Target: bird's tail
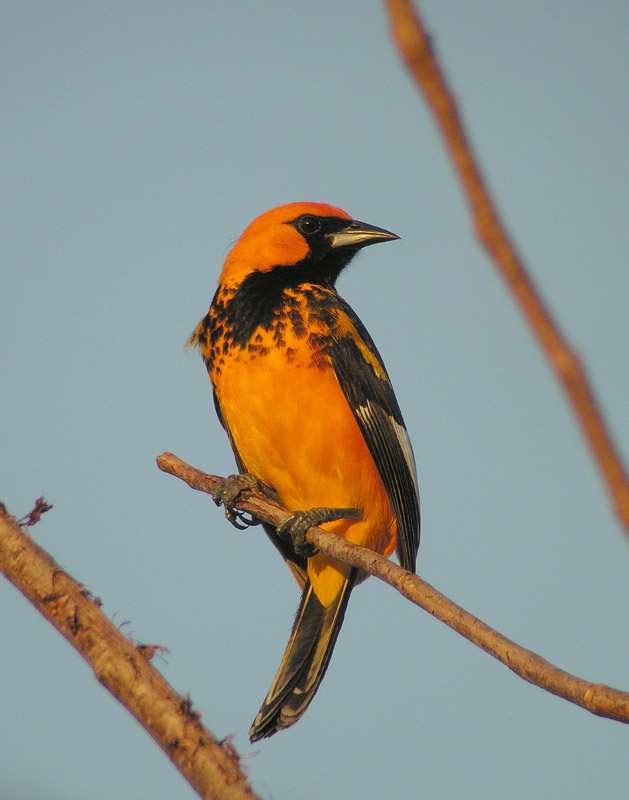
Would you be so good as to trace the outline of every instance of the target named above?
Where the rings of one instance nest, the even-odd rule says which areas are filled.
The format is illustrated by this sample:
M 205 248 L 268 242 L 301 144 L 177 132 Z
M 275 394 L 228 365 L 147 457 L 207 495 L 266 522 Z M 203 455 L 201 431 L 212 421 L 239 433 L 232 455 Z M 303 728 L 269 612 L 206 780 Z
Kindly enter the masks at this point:
M 313 698 L 325 673 L 343 620 L 349 597 L 357 576 L 357 569 L 351 568 L 338 595 L 328 607 L 324 607 L 318 599 L 309 581 L 305 585 L 290 638 L 276 676 L 264 702 L 254 721 L 249 733 L 251 742 L 273 735 L 279 730 L 290 726 L 299 720 Z

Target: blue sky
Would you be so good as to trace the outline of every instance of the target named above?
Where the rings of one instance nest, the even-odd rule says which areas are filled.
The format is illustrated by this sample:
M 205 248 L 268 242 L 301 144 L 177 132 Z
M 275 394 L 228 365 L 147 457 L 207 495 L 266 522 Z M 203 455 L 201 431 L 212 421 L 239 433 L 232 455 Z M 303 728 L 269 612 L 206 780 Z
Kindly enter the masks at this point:
M 479 248 L 432 120 L 393 52 L 380 4 L 264 2 L 6 2 L 2 4 L 2 272 L 1 497 L 15 515 L 25 514 L 41 493 L 55 506 L 32 534 L 67 570 L 103 599 L 105 611 L 140 641 L 166 645 L 171 653 L 155 663 L 179 693 L 188 693 L 216 736 L 233 735 L 256 791 L 275 800 L 402 797 L 451 798 L 626 797 L 627 728 L 593 716 L 535 688 L 373 579 L 354 592 L 328 674 L 308 713 L 295 727 L 251 748 L 245 736 L 279 664 L 299 598 L 295 585 L 260 529 L 235 532 L 209 500 L 156 470 L 154 458 L 165 449 L 218 475 L 234 471 L 230 449 L 215 418 L 207 376 L 197 356 L 183 352 L 184 339 L 207 310 L 225 252 L 254 215 L 283 202 L 311 199 L 339 205 L 358 218 L 399 233 L 401 241 L 362 252 L 338 288 L 363 319 L 386 361 L 415 446 L 423 509 L 423 535 L 417 569 L 425 579 L 504 634 L 581 677 L 629 689 L 629 548 L 557 384 L 498 277 Z M 629 291 L 627 231 L 629 200 L 627 42 L 628 4 L 428 1 L 421 6 L 502 215 L 548 304 L 584 362 L 622 453 L 629 456 Z M 193 792 L 129 715 L 98 685 L 87 666 L 10 585 L 0 583 L 0 800 L 104 800 L 114 797 L 192 798 Z

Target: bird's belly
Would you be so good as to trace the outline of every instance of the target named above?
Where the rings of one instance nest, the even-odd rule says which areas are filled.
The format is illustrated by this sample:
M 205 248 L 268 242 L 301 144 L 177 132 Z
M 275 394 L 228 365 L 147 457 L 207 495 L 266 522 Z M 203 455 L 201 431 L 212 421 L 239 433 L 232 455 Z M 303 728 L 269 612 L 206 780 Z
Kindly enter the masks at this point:
M 303 510 L 318 506 L 359 508 L 363 514 L 359 521 L 341 520 L 322 526 L 348 539 L 388 556 L 395 547 L 396 526 L 393 512 L 385 489 L 354 416 L 331 368 L 313 365 L 309 359 L 296 357 L 289 363 L 283 349 L 260 358 L 231 359 L 221 367 L 221 375 L 215 386 L 223 415 L 245 469 L 275 489 L 285 507 L 291 510 Z M 309 560 L 309 574 L 320 600 L 326 605 L 340 588 L 346 569 L 332 563 L 320 554 Z

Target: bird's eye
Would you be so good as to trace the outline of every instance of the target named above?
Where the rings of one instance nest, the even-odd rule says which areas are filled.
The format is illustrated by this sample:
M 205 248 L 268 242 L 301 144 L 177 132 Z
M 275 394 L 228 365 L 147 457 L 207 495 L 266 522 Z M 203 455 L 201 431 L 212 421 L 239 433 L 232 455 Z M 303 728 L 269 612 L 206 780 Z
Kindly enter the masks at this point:
M 319 231 L 321 227 L 321 220 L 317 217 L 313 215 L 304 215 L 299 219 L 298 228 L 301 233 L 305 235 L 313 234 Z

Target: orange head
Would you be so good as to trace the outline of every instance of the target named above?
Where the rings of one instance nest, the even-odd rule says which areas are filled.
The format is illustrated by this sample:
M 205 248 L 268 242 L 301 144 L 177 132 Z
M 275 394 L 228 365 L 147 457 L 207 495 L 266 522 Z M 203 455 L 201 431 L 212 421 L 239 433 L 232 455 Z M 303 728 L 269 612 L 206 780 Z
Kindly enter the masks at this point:
M 319 280 L 324 283 L 333 283 L 341 269 L 347 264 L 359 248 L 370 244 L 400 238 L 388 231 L 353 220 L 344 210 L 327 204 L 302 202 L 283 205 L 270 210 L 257 217 L 245 230 L 226 258 L 219 282 L 229 279 L 238 283 L 252 272 L 268 272 L 278 266 L 288 267 L 306 265 L 313 274 L 320 270 Z

